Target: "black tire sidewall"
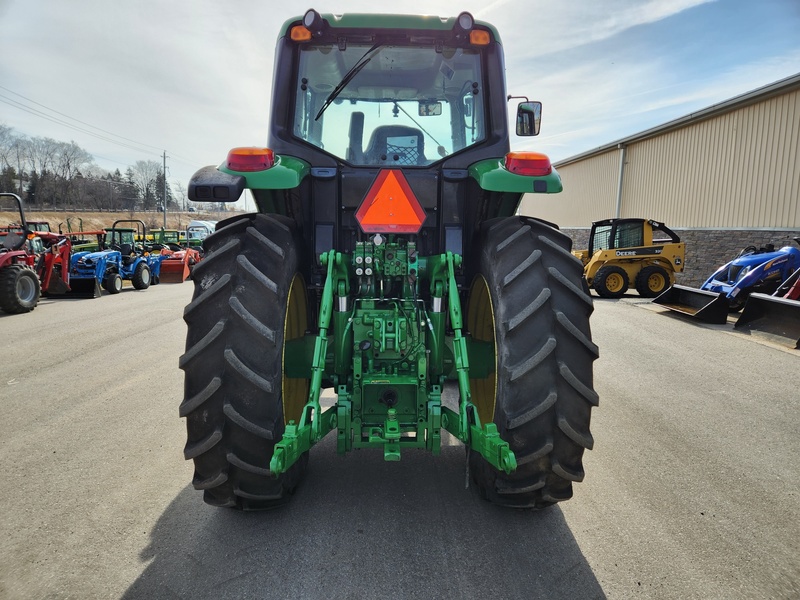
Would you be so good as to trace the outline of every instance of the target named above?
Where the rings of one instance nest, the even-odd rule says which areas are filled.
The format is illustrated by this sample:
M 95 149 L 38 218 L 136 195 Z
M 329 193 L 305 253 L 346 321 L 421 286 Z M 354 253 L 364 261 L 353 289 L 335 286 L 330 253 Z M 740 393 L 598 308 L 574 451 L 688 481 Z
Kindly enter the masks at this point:
M 627 292 L 630 283 L 627 274 L 624 269 L 615 265 L 608 265 L 600 268 L 593 279 L 592 286 L 601 297 L 609 299 L 616 299 L 622 297 Z M 607 279 L 611 274 L 616 274 L 621 276 L 623 280 L 623 285 L 619 290 L 615 291 L 609 290 L 606 284 Z
M 11 264 L 0 269 L 0 310 L 12 314 L 19 314 L 29 312 L 35 309 L 41 296 L 41 289 L 38 277 L 34 271 L 22 264 Z M 34 298 L 27 300 L 20 298 L 18 291 L 19 281 L 23 278 L 29 279 L 29 285 L 34 286 Z
M 583 449 L 592 445 L 589 429 L 590 412 L 597 399 L 592 387 L 592 362 L 597 358 L 597 350 L 590 340 L 589 317 L 594 308 L 582 282 L 583 266 L 571 253 L 571 240 L 553 228 L 531 219 L 512 217 L 489 221 L 483 227 L 480 245 L 479 273 L 488 282 L 494 315 L 497 362 L 496 394 L 494 423 L 517 457 L 518 469 L 508 475 L 493 468 L 475 452 L 470 452 L 470 468 L 481 493 L 490 501 L 507 506 L 541 508 L 572 496 L 571 482 L 583 479 L 582 460 Z M 565 370 L 579 382 L 571 385 L 565 381 Z M 580 444 L 564 433 L 568 428 L 578 432 L 574 437 L 580 440 Z
M 655 298 L 669 288 L 671 279 L 668 271 L 659 265 L 648 265 L 640 270 L 636 278 L 635 287 L 640 296 L 651 298 Z M 660 290 L 654 291 L 650 289 L 649 282 L 649 278 L 656 273 L 660 275 L 664 281 L 664 285 Z
M 185 398 L 180 411 L 187 423 L 186 456 L 195 462 L 194 487 L 204 490 L 204 499 L 210 504 L 248 510 L 273 508 L 287 501 L 305 472 L 308 457 L 306 453 L 282 475 L 275 477 L 266 471 L 275 446 L 285 430 L 282 400 L 282 372 L 285 317 L 290 285 L 302 262 L 301 247 L 293 222 L 273 215 L 247 215 L 230 219 L 204 242 L 206 250 L 204 258 L 193 270 L 194 296 L 184 315 L 187 326 L 187 351 L 180 361 L 185 373 Z M 219 432 L 220 440 L 198 455 L 195 449 Z M 199 404 L 197 400 L 214 384 L 219 388 Z M 274 334 L 273 340 L 256 333 L 267 330 Z M 259 433 L 269 431 L 269 440 Z
M 152 275 L 148 266 L 143 260 L 137 265 L 132 279 L 132 283 L 135 289 L 142 290 L 149 288 L 152 280 Z

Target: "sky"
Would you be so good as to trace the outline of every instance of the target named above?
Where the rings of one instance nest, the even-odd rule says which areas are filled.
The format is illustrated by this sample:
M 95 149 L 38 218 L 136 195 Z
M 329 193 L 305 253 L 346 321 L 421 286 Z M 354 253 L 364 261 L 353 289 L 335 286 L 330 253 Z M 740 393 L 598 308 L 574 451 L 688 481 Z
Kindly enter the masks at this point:
M 322 13 L 389 12 L 454 16 L 465 10 L 497 27 L 504 45 L 508 93 L 543 101 L 542 130 L 537 138 L 512 138 L 512 150 L 537 150 L 557 162 L 800 73 L 800 0 L 493 0 L 475 1 L 405 0 L 396 10 L 363 0 L 320 1 L 296 8 L 271 0 L 0 0 L 2 31 L 0 59 L 0 123 L 13 128 L 14 134 L 75 142 L 93 155 L 100 169 L 123 171 L 140 160 L 161 160 L 166 151 L 168 180 L 185 188 L 191 175 L 202 166 L 221 164 L 231 147 L 266 145 L 275 42 L 282 23 L 312 7 Z

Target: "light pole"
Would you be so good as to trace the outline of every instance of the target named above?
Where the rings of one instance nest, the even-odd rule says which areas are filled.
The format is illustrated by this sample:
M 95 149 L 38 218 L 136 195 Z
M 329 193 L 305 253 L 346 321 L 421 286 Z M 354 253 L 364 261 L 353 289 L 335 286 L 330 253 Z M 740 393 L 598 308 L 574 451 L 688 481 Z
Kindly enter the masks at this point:
M 167 190 L 166 167 L 166 153 L 164 150 L 163 157 L 163 177 L 164 181 L 163 186 L 163 229 L 166 230 L 167 226 Z

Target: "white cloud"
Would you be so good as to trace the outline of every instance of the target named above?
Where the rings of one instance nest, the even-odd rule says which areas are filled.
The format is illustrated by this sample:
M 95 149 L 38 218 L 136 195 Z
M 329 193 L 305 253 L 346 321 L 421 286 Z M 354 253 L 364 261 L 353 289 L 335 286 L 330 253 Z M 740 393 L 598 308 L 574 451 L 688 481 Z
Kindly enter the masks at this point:
M 506 55 L 510 57 L 522 55 L 529 59 L 533 57 L 561 52 L 573 48 L 609 39 L 634 27 L 654 23 L 676 15 L 682 12 L 718 0 L 649 0 L 645 2 L 632 2 L 628 0 L 616 0 L 569 2 L 554 0 L 531 2 L 521 2 L 514 0 L 497 0 L 477 11 L 476 16 L 491 21 L 498 29 L 506 47 Z
M 34 2 L 18 0 L 2 4 L 5 48 L 12 51 L 0 65 L 0 84 L 54 109 L 127 138 L 155 146 L 148 155 L 108 144 L 0 103 L 0 120 L 25 134 L 75 141 L 98 157 L 101 166 L 123 169 L 137 160 L 159 158 L 161 147 L 168 152 L 171 177 L 185 182 L 198 167 L 221 162 L 232 146 L 259 144 L 266 142 L 275 42 L 283 21 L 303 12 L 285 3 L 196 0 L 117 2 L 78 0 L 71 2 Z M 704 71 L 695 73 L 690 66 L 670 64 L 669 48 L 627 47 L 629 36 L 645 27 L 673 27 L 683 13 L 709 3 L 705 0 L 594 1 L 518 0 L 474 1 L 408 0 L 396 9 L 402 12 L 454 16 L 463 9 L 496 25 L 504 42 L 509 92 L 540 98 L 545 104 L 542 136 L 527 142 L 562 159 L 736 95 L 800 70 L 800 41 L 792 41 L 794 53 L 768 54 L 745 37 L 740 43 L 752 53 L 752 63 L 740 64 L 722 55 Z M 389 12 L 370 0 L 326 0 L 310 3 L 322 12 Z M 761 28 L 776 27 L 776 23 L 761 21 Z
M 598 147 L 703 109 L 800 72 L 800 50 L 794 50 L 784 55 L 757 59 L 745 64 L 735 65 L 724 71 L 703 74 L 694 78 L 670 80 L 665 84 L 662 67 L 656 63 L 637 63 L 621 66 L 613 71 L 607 71 L 592 63 L 582 64 L 547 76 L 540 81 L 544 102 L 542 136 L 520 143 L 524 148 L 534 148 L 549 154 L 553 160 L 560 160 Z

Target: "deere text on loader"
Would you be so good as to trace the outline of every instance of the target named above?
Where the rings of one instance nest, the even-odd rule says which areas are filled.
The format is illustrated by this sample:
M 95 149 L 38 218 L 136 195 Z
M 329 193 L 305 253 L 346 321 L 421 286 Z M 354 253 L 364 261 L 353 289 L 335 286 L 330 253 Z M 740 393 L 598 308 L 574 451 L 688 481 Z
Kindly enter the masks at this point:
M 593 302 L 582 286 L 582 265 L 571 253 L 571 240 L 551 225 L 515 214 L 524 193 L 554 194 L 562 190 L 561 180 L 544 154 L 510 151 L 502 45 L 497 30 L 464 12 L 455 18 L 353 14 L 323 15 L 313 10 L 283 25 L 277 43 L 268 148 L 237 147 L 220 166 L 200 169 L 189 182 L 189 198 L 196 202 L 233 202 L 248 188 L 259 212 L 223 220 L 204 242 L 205 256 L 193 271 L 194 296 L 184 313 L 188 340 L 179 367 L 185 371 L 185 395 L 179 411 L 188 424 L 184 457 L 194 461 L 193 484 L 211 505 L 261 510 L 286 502 L 305 474 L 311 447 L 327 435 L 334 436 L 339 454 L 358 449 L 381 453 L 390 464 L 411 450 L 440 453 L 445 430 L 467 446 L 470 475 L 485 499 L 505 506 L 542 508 L 572 496 L 572 484 L 583 479 L 582 455 L 594 442 L 589 430 L 590 410 L 598 403 L 591 367 L 598 354 L 588 326 Z M 523 99 L 516 108 L 517 135 L 536 135 L 539 130 L 541 104 Z M 458 390 L 457 408 L 442 405 L 444 387 Z M 334 404 L 323 411 L 319 395 L 324 387 L 335 392 Z

